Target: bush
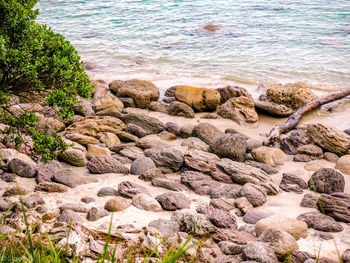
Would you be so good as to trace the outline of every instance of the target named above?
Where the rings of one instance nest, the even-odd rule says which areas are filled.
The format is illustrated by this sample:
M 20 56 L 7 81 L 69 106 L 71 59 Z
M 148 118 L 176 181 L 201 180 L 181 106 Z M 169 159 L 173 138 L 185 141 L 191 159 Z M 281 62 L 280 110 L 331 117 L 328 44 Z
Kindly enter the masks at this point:
M 39 130 L 37 126 L 40 120 L 35 114 L 27 112 L 16 116 L 9 108 L 14 102 L 14 98 L 27 101 L 36 96 L 42 96 L 46 104 L 55 108 L 61 118 L 71 118 L 74 113 L 73 108 L 78 104 L 77 95 L 89 99 L 92 89 L 89 79 L 75 49 L 62 35 L 55 33 L 47 26 L 38 24 L 34 20 L 39 11 L 32 9 L 38 0 L 1 0 L 0 5 L 0 121 L 11 126 L 4 132 L 8 134 L 12 133 L 11 138 L 18 149 L 24 142 L 23 137 L 27 135 L 32 137 L 34 146 L 32 150 L 33 157 L 40 158 L 45 161 L 55 158 L 58 152 L 65 150 L 67 146 L 59 136 L 55 133 L 48 135 Z

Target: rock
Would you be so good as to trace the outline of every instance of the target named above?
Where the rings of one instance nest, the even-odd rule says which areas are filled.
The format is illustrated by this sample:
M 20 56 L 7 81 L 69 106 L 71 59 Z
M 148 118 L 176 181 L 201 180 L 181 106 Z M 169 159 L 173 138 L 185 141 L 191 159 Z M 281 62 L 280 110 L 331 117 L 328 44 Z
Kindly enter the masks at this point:
M 267 194 L 266 190 L 262 187 L 261 186 L 249 183 L 245 183 L 243 187 L 240 193 L 240 194 L 242 197 L 246 197 L 249 202 L 250 203 L 254 206 L 252 207 L 257 207 L 262 205 L 266 202 L 266 198 Z
M 266 173 L 259 169 L 239 162 L 236 162 L 226 158 L 224 158 L 217 162 L 217 166 L 231 176 L 231 179 L 235 182 L 241 184 L 249 183 L 258 184 L 270 181 L 270 179 Z
M 79 121 L 72 124 L 64 131 L 67 133 L 76 133 L 80 134 L 94 137 L 98 139 L 105 133 L 108 132 L 115 134 L 122 131 L 127 126 L 119 119 L 114 117 L 106 116 L 93 116 L 89 117 L 84 117 Z
M 53 193 L 51 192 L 56 192 L 61 193 L 66 192 L 70 189 L 67 186 L 60 184 L 52 182 L 42 182 L 38 184 L 35 187 L 34 191 L 39 191 Z
M 94 178 L 84 175 L 77 174 L 68 169 L 65 169 L 58 171 L 54 176 L 52 180 L 57 183 L 59 183 L 67 186 L 71 188 L 73 188 L 79 185 L 99 181 L 95 178 Z
M 124 181 L 118 184 L 118 194 L 121 196 L 128 198 L 132 198 L 139 193 L 148 194 L 148 192 L 145 187 L 142 186 L 138 184 L 128 181 Z
M 290 256 L 291 259 L 293 263 L 303 263 L 305 262 L 309 259 L 315 258 L 316 257 L 307 252 L 299 251 L 293 251 Z
M 205 26 L 202 28 L 208 31 L 214 32 L 218 30 L 220 28 L 218 26 L 211 24 L 209 24 Z
M 211 177 L 202 173 L 193 171 L 186 171 L 180 175 L 181 177 L 181 182 L 189 187 L 196 193 L 200 195 L 208 195 L 210 192 L 211 188 L 219 184 L 210 179 L 212 178 Z
M 318 200 L 316 195 L 313 193 L 308 193 L 306 194 L 305 194 L 300 204 L 301 208 L 302 207 L 317 208 L 315 209 L 319 208 L 317 206 L 317 200 Z
M 242 253 L 245 246 L 236 244 L 232 242 L 226 241 L 220 241 L 218 245 L 223 253 L 227 255 L 235 255 L 240 254 Z
M 213 186 L 209 189 L 210 193 L 209 191 L 210 198 L 214 199 L 215 198 L 237 198 L 240 196 L 240 192 L 242 188 L 241 186 L 234 184 L 229 185 L 227 184 L 222 184 L 220 185 L 211 185 Z
M 275 103 L 284 105 L 290 108 L 294 109 L 298 109 L 304 104 L 313 100 L 317 98 L 305 83 L 298 82 L 296 83 L 289 83 L 284 85 L 278 84 L 280 85 L 275 85 L 267 88 L 266 93 L 268 100 Z
M 174 116 L 189 118 L 194 118 L 195 116 L 194 110 L 189 106 L 186 104 L 182 102 L 177 101 L 173 101 L 170 105 L 168 112 L 169 112 L 169 115 Z
M 321 148 L 317 146 L 312 144 L 307 144 L 309 145 L 303 145 L 298 147 L 297 150 L 297 154 L 304 154 L 315 158 L 316 159 L 322 159 L 323 157 L 323 152 Z
M 244 214 L 249 212 L 253 210 L 253 206 L 252 205 L 248 200 L 246 197 L 240 197 L 235 200 L 235 204 L 240 210 L 240 211 L 244 213 Z
M 118 191 L 115 189 L 111 187 L 103 187 L 98 191 L 97 196 L 99 197 L 112 196 L 116 196 Z
M 215 110 L 220 103 L 220 95 L 217 91 L 212 89 L 192 87 L 190 86 L 179 85 L 175 87 L 175 97 L 177 100 L 185 103 L 197 111 L 204 111 L 208 110 L 211 111 Z
M 157 196 L 156 199 L 161 205 L 163 209 L 167 210 L 174 211 L 179 209 L 190 208 L 190 201 L 185 195 L 181 193 L 171 192 L 167 192 Z M 177 220 L 172 220 L 175 221 Z
M 61 164 L 57 161 L 53 160 L 46 164 L 42 164 L 37 166 L 37 172 L 36 181 L 38 184 L 42 182 L 50 182 L 55 174 L 60 170 L 62 169 L 62 168 Z
M 87 213 L 89 209 L 85 205 L 79 204 L 66 204 L 59 206 L 60 213 L 61 212 L 63 212 L 65 210 L 71 210 L 75 212 L 83 213 Z
M 345 180 L 343 175 L 335 170 L 336 169 L 328 168 L 323 168 L 313 173 L 308 183 L 309 188 L 320 193 L 326 193 L 330 194 L 336 192 L 344 192 L 345 184 Z
M 318 212 L 312 212 L 304 213 L 298 216 L 297 219 L 307 223 L 307 224 L 309 228 L 313 228 L 316 230 L 327 232 L 339 232 L 343 231 L 343 227 L 338 223 L 331 217 L 323 214 L 317 211 Z
M 152 159 L 148 157 L 139 157 L 135 160 L 134 160 L 132 164 L 131 163 L 130 172 L 131 174 L 140 175 L 148 170 L 156 168 L 156 166 Z
M 274 117 L 287 117 L 294 113 L 294 110 L 286 106 L 281 104 L 277 104 L 273 102 L 267 101 L 258 100 L 256 101 L 255 102 L 255 107 L 257 111 Z
M 248 126 L 253 127 L 257 127 L 259 119 L 254 107 L 254 101 L 250 98 L 243 96 L 239 96 L 241 97 L 232 98 L 227 101 L 219 107 L 218 113 L 221 117 L 233 120 L 240 125 Z
M 96 221 L 100 219 L 101 218 L 105 217 L 109 215 L 108 211 L 103 208 L 99 208 L 93 207 L 88 211 L 87 216 L 87 220 L 90 221 Z
M 217 155 L 221 158 L 228 158 L 237 161 L 244 161 L 246 153 L 246 146 L 247 146 L 245 137 L 240 135 L 241 134 L 226 134 L 212 141 L 210 145 L 211 152 L 212 152 Z
M 301 189 L 307 189 L 307 183 L 301 178 L 293 174 L 287 173 L 283 173 L 282 180 L 280 184 L 280 188 L 285 191 L 290 192 L 303 193 L 303 190 Z
M 280 171 L 278 169 L 274 168 L 271 166 L 267 164 L 251 160 L 248 160 L 244 162 L 246 163 L 244 164 L 258 168 L 264 171 L 265 173 L 270 174 L 276 174 Z
M 146 181 L 151 181 L 155 178 L 165 178 L 165 176 L 160 169 L 156 168 L 152 168 L 154 169 L 150 169 L 142 173 L 139 177 L 139 179 Z
M 228 184 L 232 184 L 233 182 L 230 176 L 217 166 L 215 166 L 211 168 L 211 170 L 210 174 L 213 179 L 219 182 L 225 183 Z
M 305 130 L 303 130 L 299 129 L 294 131 L 287 137 L 282 139 L 280 148 L 287 154 L 295 155 L 297 152 L 297 148 L 303 145 L 308 145 L 311 141 L 311 139 Z
M 201 214 L 205 214 L 211 223 L 215 226 L 219 228 L 226 228 L 235 229 L 235 231 L 238 227 L 237 224 L 236 219 L 233 215 L 228 212 L 227 211 L 218 209 L 211 206 L 207 207 L 201 207 L 197 208 L 197 212 Z
M 248 91 L 244 88 L 236 86 L 226 86 L 228 87 L 220 88 L 216 89 L 219 94 L 220 94 L 221 100 L 221 104 L 225 103 L 227 101 L 232 98 L 242 97 L 240 96 L 246 97 L 252 100 L 252 97 Z
M 141 80 L 133 79 L 132 80 L 128 80 L 124 82 L 123 83 L 118 89 L 118 94 L 117 92 L 118 97 L 130 97 L 134 100 L 137 107 L 140 108 L 146 108 L 152 100 L 153 101 L 157 101 L 159 98 L 159 90 L 157 86 L 150 82 L 145 80 Z
M 128 168 L 114 158 L 107 156 L 97 156 L 93 158 L 87 163 L 87 167 L 90 173 L 96 174 L 113 173 L 128 174 L 129 170 Z
M 176 86 L 173 86 L 169 88 L 165 91 L 164 96 L 171 97 L 175 97 Z
M 123 104 L 125 109 L 126 108 L 130 107 L 134 108 L 136 107 L 135 102 L 132 98 L 123 97 L 119 97 L 119 99 Z
M 152 136 L 147 136 L 143 138 L 142 138 L 136 142 L 136 146 L 137 146 L 143 149 L 158 148 L 169 148 L 170 146 L 164 141 L 159 138 L 156 138 Z
M 181 146 L 188 146 L 188 150 L 197 150 L 207 152 L 209 152 L 209 145 L 205 143 L 201 140 L 199 138 L 193 137 L 189 137 L 182 142 Z
M 36 206 L 45 204 L 45 202 L 42 197 L 38 194 L 32 194 L 28 196 L 27 195 L 24 199 L 23 197 L 23 204 L 29 209 L 35 208 Z
M 97 112 L 104 110 L 114 110 L 121 111 L 124 107 L 123 103 L 115 96 L 111 94 L 107 94 L 102 97 L 101 97 L 96 100 L 94 100 L 92 106 L 94 111 Z
M 172 191 L 183 191 L 187 190 L 187 187 L 186 187 L 177 180 L 166 178 L 154 178 L 152 181 L 152 185 L 157 187 L 161 187 Z
M 249 137 L 246 141 L 247 145 L 246 152 L 249 153 L 254 149 L 263 146 L 263 143 L 260 141 L 250 138 Z
M 258 210 L 252 210 L 248 212 L 243 216 L 243 221 L 249 224 L 255 224 L 260 220 L 269 217 L 270 215 L 265 213 L 265 212 Z
M 36 176 L 37 170 L 35 166 L 20 159 L 14 158 L 8 164 L 8 171 L 13 173 L 17 175 L 22 177 L 31 178 Z
M 124 82 L 125 81 L 119 80 L 113 80 L 113 81 L 109 83 L 109 89 L 115 94 L 117 94 L 118 93 L 118 89 L 121 87 Z
M 145 137 L 146 136 L 150 134 L 150 133 L 146 131 L 142 128 L 139 126 L 132 123 L 128 123 L 130 124 L 127 124 L 127 132 L 128 132 L 133 135 L 137 136 L 139 138 Z
M 138 137 L 127 132 L 118 132 L 117 135 L 119 139 L 125 142 L 136 142 L 140 139 Z
M 220 198 L 216 198 L 211 200 L 209 204 L 209 205 L 222 210 L 229 211 L 235 209 L 235 199 L 224 198 L 222 197 Z
M 337 162 L 339 158 L 336 154 L 329 152 L 325 152 L 323 156 L 324 156 L 324 159 L 330 162 L 334 162 L 333 163 Z
M 169 237 L 179 232 L 180 230 L 180 225 L 177 223 L 173 221 L 161 218 L 156 220 L 151 221 L 148 225 L 148 227 L 152 227 L 157 229 L 162 235 L 165 238 Z
M 164 131 L 162 132 L 158 135 L 162 140 L 170 141 L 173 141 L 177 139 L 176 135 L 172 133 L 166 131 Z
M 175 211 L 171 217 L 171 220 L 174 221 L 180 225 L 180 230 L 193 235 L 200 236 L 205 237 L 203 236 L 208 236 L 215 231 L 215 227 L 213 225 L 207 218 L 205 215 L 197 213 L 188 209 L 182 209 L 184 210 L 179 210 Z
M 13 186 L 15 187 L 8 188 L 6 187 L 4 192 L 2 196 L 5 197 L 20 195 L 22 195 L 23 196 L 28 194 L 29 192 L 22 187 L 18 186 Z
M 157 167 L 163 171 L 161 172 L 169 173 L 178 171 L 182 166 L 184 159 L 182 152 L 176 149 L 172 148 L 151 148 L 153 149 L 148 149 L 144 152 L 147 157 L 151 158 Z
M 251 154 L 255 160 L 268 164 L 274 167 L 284 164 L 288 159 L 286 155 L 283 151 L 278 148 L 272 148 L 264 146 L 260 147 L 252 150 Z
M 162 211 L 162 208 L 158 201 L 152 197 L 151 197 L 148 195 L 140 193 L 140 194 L 135 195 L 132 200 L 132 204 L 136 207 L 143 210 L 147 211 L 151 211 L 155 212 Z
M 99 139 L 100 142 L 104 144 L 108 147 L 111 147 L 112 145 L 119 144 L 121 143 L 119 137 L 116 135 L 112 133 L 108 132 L 106 133 L 104 133 Z
M 206 173 L 210 173 L 211 169 L 215 166 L 218 161 L 220 160 L 219 157 L 214 154 L 201 151 L 193 150 L 189 151 L 187 151 L 184 155 L 184 161 L 186 166 L 191 169 Z
M 188 124 L 185 124 L 181 127 L 180 132 L 180 136 L 183 138 L 187 138 L 191 136 L 192 136 L 194 130 L 196 126 L 197 125 L 195 125 L 191 123 L 186 123 Z
M 168 122 L 164 125 L 166 126 L 166 130 L 171 133 L 176 134 L 174 135 L 179 136 L 181 134 L 180 129 L 181 129 L 179 125 L 173 122 Z
M 148 108 L 149 110 L 159 112 L 166 113 L 167 115 L 169 108 L 170 107 L 166 104 L 162 103 L 158 101 L 153 101 L 149 103 Z
M 107 148 L 96 145 L 90 144 L 88 146 L 87 158 L 90 159 L 97 156 L 111 156 L 111 151 Z
M 119 152 L 121 155 L 126 157 L 132 160 L 136 160 L 137 158 L 144 157 L 144 154 L 142 149 L 138 147 L 134 146 L 127 146 Z
M 83 220 L 79 214 L 80 213 L 75 212 L 71 210 L 64 210 L 61 214 L 59 218 L 58 217 L 57 222 L 76 222 L 80 223 L 84 221 Z
M 346 263 L 350 262 L 350 248 L 348 249 L 346 249 L 343 254 L 342 257 L 343 262 Z
M 10 183 L 8 182 L 13 182 L 15 179 L 15 175 L 12 173 L 4 173 L 0 175 L 0 179 L 5 182 Z
M 12 206 L 13 204 L 10 200 L 0 197 L 0 212 L 5 212 L 9 210 Z
M 88 100 L 77 96 L 78 102 L 80 104 L 76 106 L 78 107 L 74 107 L 74 112 L 86 117 L 87 116 L 91 116 L 95 114 L 94 110 L 93 110 L 91 102 Z
M 87 204 L 90 203 L 95 202 L 95 199 L 91 197 L 85 197 L 81 198 L 81 201 Z
M 350 176 L 350 155 L 345 155 L 338 159 L 336 164 L 335 168 L 346 174 L 349 174 Z
M 333 193 L 335 194 L 327 195 L 321 195 L 318 200 L 318 205 L 320 208 L 320 210 L 322 206 L 322 212 L 324 212 L 328 215 L 339 221 L 345 222 L 346 223 L 350 223 L 350 212 L 349 208 L 350 198 L 350 194 L 344 193 Z
M 212 124 L 203 122 L 198 124 L 193 131 L 193 134 L 197 137 L 199 138 L 206 143 L 210 145 L 215 140 L 220 137 L 224 135 L 224 133 L 222 132 Z
M 74 148 L 69 148 L 64 152 L 59 154 L 59 158 L 63 161 L 74 166 L 82 167 L 86 165 L 87 161 L 86 157 L 86 153 L 80 149 Z
M 300 238 L 305 238 L 307 235 L 308 227 L 306 223 L 302 221 L 295 219 L 278 216 L 269 216 L 271 217 L 264 218 L 258 221 L 255 227 L 255 231 L 257 236 L 259 237 L 266 229 L 271 228 L 275 228 L 284 231 L 288 232 L 291 235 L 297 240 Z
M 108 90 L 107 84 L 106 86 L 105 83 L 101 83 L 95 80 L 92 80 L 92 85 L 94 85 L 94 90 L 92 91 L 93 99 L 94 100 L 98 99 L 98 98 L 102 97 L 107 94 Z
M 0 149 L 0 154 L 1 158 L 0 163 L 0 168 L 4 170 L 7 170 L 8 168 L 8 164 L 12 159 L 16 158 L 28 163 L 35 165 L 37 164 L 28 156 L 24 154 L 18 152 L 17 150 L 13 149 Z
M 348 151 L 350 147 L 350 136 L 343 132 L 329 125 L 318 123 L 313 124 L 307 124 L 307 130 L 308 134 L 312 139 L 315 143 L 324 149 L 331 152 L 342 155 Z
M 218 242 L 223 241 L 227 241 L 242 245 L 246 245 L 251 242 L 256 240 L 258 239 L 254 236 L 255 235 L 244 230 L 239 230 L 241 231 L 230 229 L 216 229 L 216 233 L 212 235 L 213 240 L 218 243 Z
M 312 160 L 314 161 L 310 161 L 305 164 L 304 169 L 307 171 L 317 171 L 323 168 L 328 168 L 330 165 L 330 163 L 324 160 Z
M 117 196 L 112 199 L 109 199 L 105 204 L 104 209 L 108 211 L 109 212 L 119 212 L 124 210 L 131 206 L 131 202 L 123 197 Z
M 280 258 L 284 258 L 285 256 L 289 254 L 293 251 L 298 251 L 299 247 L 293 236 L 292 236 L 288 233 L 282 230 L 271 227 L 267 229 L 260 235 L 258 240 L 262 242 L 264 242 L 270 245 L 270 246 L 274 251 L 276 255 Z
M 266 263 L 277 263 L 279 262 L 277 258 L 273 249 L 267 244 L 263 242 L 255 241 L 250 243 L 245 247 L 243 251 L 243 255 L 246 260 L 252 260 L 253 262 Z

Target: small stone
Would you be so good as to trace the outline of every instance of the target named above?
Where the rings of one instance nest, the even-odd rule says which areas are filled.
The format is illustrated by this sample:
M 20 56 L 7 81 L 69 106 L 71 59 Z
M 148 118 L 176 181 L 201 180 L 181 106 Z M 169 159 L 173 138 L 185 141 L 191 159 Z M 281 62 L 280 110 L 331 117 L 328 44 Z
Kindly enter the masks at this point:
M 331 217 L 323 214 L 319 212 L 308 212 L 310 213 L 306 213 L 299 215 L 297 219 L 307 223 L 308 227 L 313 228 L 316 230 L 327 232 L 339 232 L 343 231 L 343 226 L 338 223 Z
M 148 192 L 145 187 L 142 186 L 138 184 L 128 181 L 122 181 L 118 186 L 118 194 L 121 196 L 128 198 L 132 198 L 136 195 L 140 193 L 148 194 Z
M 162 211 L 162 208 L 158 201 L 152 197 L 151 197 L 148 195 L 140 193 L 140 194 L 135 195 L 132 200 L 132 204 L 136 207 L 143 210 L 155 212 Z
M 246 183 L 243 187 L 240 193 L 240 194 L 242 197 L 246 197 L 249 202 L 250 203 L 255 207 L 263 205 L 266 201 L 267 192 L 266 191 L 264 188 L 258 185 L 253 184 L 249 183 Z
M 37 194 L 31 194 L 23 199 L 23 204 L 29 209 L 34 208 L 39 205 L 45 204 L 45 202 L 41 196 Z
M 180 209 L 189 208 L 190 206 L 190 201 L 185 195 L 181 193 L 171 192 L 167 192 L 157 196 L 156 199 L 161 205 L 163 208 L 163 209 L 172 211 Z
M 301 207 L 316 208 L 316 209 L 318 208 L 317 203 L 317 199 L 318 201 L 316 194 L 312 193 L 306 193 L 303 198 L 300 204 Z
M 0 175 L 0 179 L 8 183 L 11 182 L 13 182 L 15 178 L 15 175 L 12 173 L 4 173 Z
M 116 195 L 118 191 L 115 189 L 111 187 L 104 187 L 100 189 L 97 194 L 98 197 L 113 196 L 115 196 Z
M 51 192 L 56 192 L 61 193 L 66 192 L 70 189 L 67 186 L 60 184 L 52 182 L 41 182 L 41 183 L 36 185 L 34 191 L 39 191 L 53 193 Z
M 81 201 L 87 204 L 90 203 L 95 202 L 95 199 L 91 197 L 85 197 L 81 198 Z
M 300 146 L 308 144 L 311 142 L 311 138 L 308 135 L 306 131 L 301 129 L 298 129 L 294 131 L 287 137 L 282 139 L 281 144 L 281 150 L 283 150 L 286 154 L 295 155 L 297 152 L 297 148 Z
M 270 215 L 265 213 L 262 211 L 257 210 L 253 210 L 248 212 L 243 216 L 243 221 L 250 224 L 255 224 L 260 220 L 264 218 L 266 218 L 270 216 Z
M 195 114 L 193 109 L 185 103 L 177 101 L 172 101 L 169 108 L 169 115 L 174 116 L 189 118 L 194 118 Z
M 235 204 L 237 207 L 238 208 L 245 214 L 253 210 L 253 206 L 252 205 L 248 200 L 246 197 L 240 197 L 235 200 Z
M 88 211 L 87 216 L 87 220 L 90 221 L 96 221 L 101 218 L 109 215 L 108 211 L 103 208 L 99 208 L 93 207 Z
M 159 168 L 152 168 L 154 169 L 150 169 L 142 173 L 138 178 L 145 181 L 151 181 L 155 178 L 164 178 L 166 177 Z
M 156 220 L 151 221 L 148 225 L 149 227 L 153 227 L 157 229 L 162 235 L 165 238 L 177 233 L 180 231 L 180 227 L 179 224 L 173 221 L 161 218 Z
M 175 134 L 176 136 L 180 136 L 181 133 L 180 130 L 181 129 L 179 125 L 173 122 L 168 122 L 164 125 L 166 126 L 166 130 L 171 133 Z
M 243 251 L 245 247 L 244 245 L 239 245 L 232 242 L 226 241 L 220 241 L 218 245 L 223 253 L 227 255 L 234 255 L 241 254 Z
M 126 157 L 132 160 L 136 160 L 137 158 L 145 156 L 144 155 L 143 150 L 141 148 L 134 146 L 129 146 L 127 147 L 126 147 L 119 152 L 122 156 Z
M 60 217 L 57 220 L 57 222 L 83 222 L 83 219 L 81 217 L 78 213 L 71 210 L 65 210 L 61 213 Z
M 197 212 L 201 214 L 205 214 L 213 225 L 219 228 L 226 228 L 235 229 L 235 231 L 238 227 L 237 224 L 236 219 L 230 212 L 223 210 L 218 209 L 211 206 L 207 207 L 201 207 L 197 208 Z
M 235 209 L 235 199 L 224 198 L 223 197 L 219 198 L 211 199 L 209 205 L 222 210 L 229 211 Z
M 20 159 L 14 158 L 8 164 L 8 171 L 13 173 L 19 176 L 29 178 L 35 177 L 37 171 L 35 166 Z
M 182 184 L 181 183 L 179 180 L 177 180 L 166 178 L 154 178 L 152 181 L 152 185 L 157 187 L 161 187 L 172 191 L 183 191 L 187 190 L 187 187 Z
M 332 163 L 338 162 L 336 161 L 340 158 L 335 154 L 330 152 L 325 152 L 323 156 L 324 156 L 324 159 L 330 162 L 334 162 Z
M 117 196 L 112 199 L 109 199 L 105 204 L 104 209 L 108 211 L 109 212 L 119 212 L 124 210 L 128 208 L 131 204 L 128 200 L 122 197 L 118 196 Z
M 343 173 L 350 175 L 350 155 L 345 155 L 341 157 L 337 160 L 337 162 L 335 168 L 339 170 Z
M 187 138 L 191 136 L 192 136 L 194 130 L 196 126 L 194 124 L 188 123 L 182 126 L 180 130 L 180 134 L 182 138 Z
M 335 170 L 336 169 L 328 168 L 323 168 L 313 173 L 308 183 L 310 189 L 316 191 L 320 193 L 326 193 L 330 194 L 336 192 L 344 192 L 345 184 L 345 180 L 343 175 Z
M 250 243 L 245 247 L 243 251 L 243 255 L 246 260 L 250 260 L 261 263 L 277 263 L 279 262 L 272 248 L 267 244 L 263 242 L 255 241 Z
M 147 157 L 139 157 L 135 160 L 134 160 L 132 164 L 131 163 L 130 172 L 131 174 L 140 175 L 142 174 L 148 170 L 156 168 L 156 166 L 154 162 L 151 158 Z
M 18 186 L 19 187 L 15 186 L 7 189 L 6 188 L 2 196 L 7 197 L 12 196 L 21 195 L 23 196 L 28 194 L 28 191 L 26 190 L 22 187 Z
M 175 134 L 165 131 L 162 131 L 159 135 L 159 136 L 162 140 L 171 141 L 176 140 L 177 138 Z
M 59 207 L 60 212 L 63 212 L 65 210 L 71 210 L 75 212 L 83 213 L 87 213 L 89 209 L 85 205 L 79 204 L 64 204 L 60 206 Z

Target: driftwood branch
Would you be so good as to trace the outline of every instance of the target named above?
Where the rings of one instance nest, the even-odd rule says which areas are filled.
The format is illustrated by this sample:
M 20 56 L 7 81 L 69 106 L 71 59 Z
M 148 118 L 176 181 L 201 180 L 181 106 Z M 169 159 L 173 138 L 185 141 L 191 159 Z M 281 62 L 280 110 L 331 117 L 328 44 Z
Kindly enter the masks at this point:
M 265 140 L 264 145 L 270 145 L 274 143 L 279 140 L 281 134 L 285 133 L 295 128 L 298 123 L 304 114 L 320 106 L 336 100 L 338 100 L 350 95 L 350 88 L 346 88 L 339 91 L 326 96 L 321 97 L 311 101 L 305 104 L 298 109 L 291 115 L 289 117 L 284 123 L 277 125 L 271 130 L 267 139 Z

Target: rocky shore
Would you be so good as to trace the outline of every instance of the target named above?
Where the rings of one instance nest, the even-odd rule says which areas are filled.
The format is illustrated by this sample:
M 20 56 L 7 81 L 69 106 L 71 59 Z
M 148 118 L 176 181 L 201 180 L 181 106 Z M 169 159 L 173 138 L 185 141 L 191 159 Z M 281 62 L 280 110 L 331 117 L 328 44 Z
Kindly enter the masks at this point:
M 75 143 L 56 160 L 46 164 L 34 162 L 28 155 L 31 143 L 17 151 L 4 138 L 0 145 L 1 162 L 0 167 L 0 217 L 15 203 L 14 207 L 0 227 L 0 235 L 15 232 L 25 226 L 18 200 L 18 188 L 21 193 L 30 224 L 37 223 L 36 234 L 49 233 L 61 246 L 67 243 L 84 258 L 84 262 L 93 262 L 102 251 L 112 213 L 112 238 L 119 238 L 117 257 L 124 260 L 133 246 L 135 257 L 140 258 L 157 247 L 161 253 L 172 245 L 179 248 L 190 236 L 194 246 L 180 259 L 186 263 L 191 257 L 193 262 L 341 262 L 350 262 L 350 129 L 343 131 L 324 123 L 302 123 L 293 131 L 285 135 L 274 148 L 262 145 L 272 125 L 260 121 L 267 115 L 274 116 L 277 123 L 317 96 L 303 82 L 267 87 L 256 102 L 245 88 L 231 86 L 215 89 L 200 88 L 180 85 L 169 88 L 161 99 L 158 87 L 148 81 L 134 79 L 125 81 L 115 80 L 107 84 L 101 80 L 93 81 L 95 88 L 92 100 L 79 99 L 82 106 L 75 109 L 76 114 L 71 121 L 62 121 L 39 98 L 35 101 L 17 101 L 12 107 L 13 113 L 25 109 L 41 116 L 42 125 L 59 131 L 68 143 Z M 72 234 L 67 237 L 70 221 Z M 21 231 L 14 236 L 25 235 Z

